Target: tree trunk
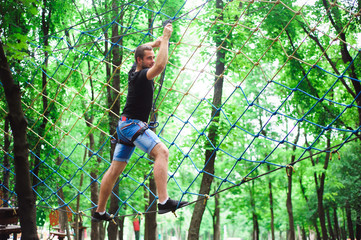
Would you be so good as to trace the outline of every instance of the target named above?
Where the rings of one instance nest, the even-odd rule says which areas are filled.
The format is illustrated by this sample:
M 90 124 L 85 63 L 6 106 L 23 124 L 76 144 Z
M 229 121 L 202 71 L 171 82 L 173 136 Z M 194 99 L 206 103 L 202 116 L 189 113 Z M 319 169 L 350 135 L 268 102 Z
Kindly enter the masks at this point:
M 95 221 L 92 221 L 91 226 L 92 226 L 91 235 L 91 240 L 103 240 L 105 237 L 105 226 L 103 222 L 96 223 L 92 223 Z M 97 182 L 93 182 L 91 186 L 92 188 L 92 193 L 91 198 L 94 203 L 97 203 L 98 199 L 99 188 L 99 184 Z M 109 40 L 109 36 L 108 31 L 104 31 L 104 37 L 107 41 L 104 41 L 104 56 L 108 56 L 104 59 L 110 62 L 110 54 L 108 54 L 109 48 L 108 42 Z M 106 73 L 105 78 L 108 79 L 111 77 L 111 72 L 109 64 L 105 64 L 105 71 Z M 107 85 L 107 101 L 108 107 L 111 106 L 110 86 L 109 88 Z M 97 173 L 93 173 L 93 175 L 91 175 L 93 179 L 97 179 Z M 111 154 L 109 155 L 113 156 L 114 149 L 111 145 L 111 150 L 110 148 Z M 108 4 L 106 0 L 105 3 L 105 9 L 108 9 Z M 96 210 L 97 209 L 92 209 L 92 215 Z M 95 9 L 95 6 L 94 1 L 92 1 L 94 7 Z M 101 161 L 100 157 L 97 162 Z M 99 25 L 102 25 L 101 21 Z M 109 124 L 110 126 L 111 122 L 111 120 Z M 94 228 L 96 230 L 93 230 L 93 226 Z M 112 134 L 110 130 L 109 132 Z
M 338 222 L 337 213 L 336 207 L 334 207 L 333 210 L 333 219 L 334 225 L 335 235 L 336 239 L 340 240 L 340 230 Z
M 91 221 L 91 233 L 90 231 L 91 240 L 96 240 L 101 239 L 99 235 L 99 229 L 101 226 L 101 222 Z M 98 184 L 95 180 L 94 182 L 92 182 L 90 186 L 91 190 L 91 201 L 95 203 L 98 201 L 98 193 L 99 189 Z M 91 181 L 93 181 L 93 179 L 97 179 L 97 173 L 94 171 L 93 170 L 90 174 L 91 178 Z M 92 216 L 96 209 L 94 207 L 91 211 Z
M 319 231 L 319 229 L 317 223 L 317 218 L 316 216 L 312 216 L 312 223 L 315 229 L 317 235 L 317 239 L 321 239 L 321 235 Z M 300 178 L 300 184 L 302 193 L 307 203 L 309 202 L 308 199 L 308 198 L 305 193 L 305 188 L 302 183 L 302 178 Z M 312 156 L 312 152 L 313 151 L 309 150 L 311 162 L 313 167 L 315 166 L 315 162 Z M 314 173 L 314 177 L 316 188 L 317 190 L 318 184 L 318 179 L 316 173 Z M 307 136 L 305 133 L 305 142 L 307 147 L 309 147 L 308 141 L 307 140 Z
M 292 182 L 293 168 L 291 165 L 287 172 L 288 180 L 288 187 L 287 198 L 286 202 L 287 210 L 289 218 L 289 238 L 290 240 L 294 240 L 295 238 L 295 234 L 294 219 L 293 215 L 292 196 Z M 298 127 L 297 134 L 294 141 L 293 150 L 292 148 L 293 152 L 291 158 L 291 162 L 292 164 L 295 160 L 295 156 L 294 152 L 296 151 L 296 145 L 298 142 L 300 134 L 300 127 Z
M 258 215 L 257 217 L 255 202 L 253 194 L 254 192 L 254 181 L 251 182 L 252 186 L 250 188 L 250 203 L 252 211 L 252 220 L 253 224 L 252 239 L 255 240 L 259 240 L 259 232 Z
M 325 240 L 329 239 L 328 238 L 328 235 L 326 225 L 325 213 L 323 203 L 323 197 L 325 181 L 326 177 L 326 173 L 324 171 L 319 178 L 319 185 L 317 188 L 318 209 L 318 213 L 320 221 L 321 228 L 322 234 L 322 238 Z M 329 161 L 330 153 L 327 152 L 325 158 L 324 169 L 327 170 Z M 328 150 L 331 146 L 331 141 L 330 136 L 327 136 L 327 148 Z
M 303 225 L 301 229 L 302 233 L 301 231 L 302 236 L 302 240 L 307 240 L 307 236 L 306 233 L 305 228 Z
M 356 219 L 356 240 L 361 240 L 361 219 L 360 215 L 358 215 Z M 359 214 L 361 213 L 357 213 Z
M 324 185 L 325 175 L 323 172 L 321 175 L 320 183 L 321 182 L 320 186 L 317 189 L 317 193 L 318 205 L 317 203 L 318 209 L 318 213 L 320 221 L 321 228 L 322 234 L 322 239 L 327 240 L 328 238 L 327 230 L 326 225 L 325 214 L 323 204 L 323 199 Z
M 78 240 L 81 239 L 79 235 L 79 226 L 80 228 L 83 224 L 83 221 L 81 217 L 81 215 L 77 214 L 75 216 L 74 224 L 75 224 L 74 228 L 75 234 L 74 240 Z M 78 192 L 76 204 L 76 212 L 79 213 L 80 211 L 80 199 L 81 195 L 80 192 Z M 79 184 L 78 189 L 81 189 L 83 185 L 84 175 L 85 174 L 81 173 L 80 180 Z M 88 148 L 85 148 L 83 160 L 82 165 L 84 165 L 88 154 L 87 149 Z
M 145 214 L 145 230 L 144 239 L 146 239 L 153 240 L 158 239 L 156 235 L 157 235 L 157 217 L 156 212 L 152 212 L 154 213 Z M 148 196 L 148 206 L 153 203 L 152 207 L 148 210 L 151 211 L 156 211 L 157 207 L 156 202 L 154 203 L 152 202 L 156 199 L 155 198 L 152 194 L 146 194 L 150 196 Z M 149 178 L 149 188 L 153 193 L 157 193 L 155 181 L 153 176 L 152 176 L 150 177 Z
M 124 226 L 125 218 L 126 217 L 123 216 L 119 217 L 119 218 L 117 222 L 118 222 L 118 229 L 119 227 L 118 235 L 118 239 L 120 240 L 124 240 Z
M 60 229 L 62 232 L 66 232 L 68 240 L 69 238 L 70 240 L 70 234 L 68 221 L 67 212 L 69 209 L 65 206 L 63 206 L 65 203 L 65 198 L 63 190 L 63 188 L 59 188 L 61 187 L 57 184 L 57 195 L 58 199 L 57 199 L 59 207 L 62 206 L 59 210 L 59 223 Z M 57 157 L 56 164 L 58 166 L 60 166 L 62 159 L 59 157 Z
M 334 236 L 334 232 L 332 228 L 331 218 L 330 216 L 329 207 L 326 211 L 327 220 L 328 224 L 328 231 L 331 239 L 336 239 L 335 234 Z
M 156 214 L 157 208 L 157 201 L 154 202 L 155 198 L 152 194 L 145 194 L 148 198 L 148 206 L 146 206 L 146 210 L 152 204 L 153 204 L 150 208 L 149 210 L 151 213 L 145 215 L 145 221 L 144 225 L 145 231 L 145 239 L 153 240 L 158 239 L 157 232 L 157 212 Z M 154 193 L 157 193 L 157 190 L 154 178 L 154 176 L 150 176 L 149 179 L 149 190 Z M 151 11 L 149 11 L 148 20 L 148 28 L 151 29 L 152 27 L 151 25 L 153 21 L 153 15 Z M 150 122 L 154 122 L 155 121 L 157 113 L 154 113 L 152 109 Z M 164 74 L 165 74 L 164 70 L 160 78 L 160 80 L 159 84 L 162 85 L 164 80 Z M 156 127 L 151 130 L 156 133 Z M 150 30 L 150 33 L 153 34 L 153 30 Z M 151 37 L 150 35 L 150 39 L 151 41 Z M 160 88 L 159 91 L 161 90 Z
M 355 237 L 354 233 L 352 220 L 351 213 L 351 209 L 348 201 L 346 199 L 346 207 L 345 205 L 346 210 L 346 214 L 347 224 L 348 234 L 350 239 L 354 239 Z
M 293 240 L 295 240 L 295 233 L 294 222 L 292 206 L 292 176 L 293 172 L 291 169 L 288 173 L 288 187 L 287 198 L 286 203 L 289 220 L 289 234 L 288 239 Z M 294 157 L 294 155 L 291 156 Z
M 270 177 L 268 180 L 269 194 L 270 209 L 271 219 L 270 223 L 271 229 L 271 239 L 274 240 L 275 240 L 274 223 L 274 216 L 273 201 L 272 184 Z M 270 166 L 271 165 L 267 164 L 267 170 L 270 171 Z
M 98 200 L 98 196 L 99 186 L 98 182 L 93 180 L 98 178 L 98 168 L 95 167 L 90 170 L 90 177 L 91 201 L 95 204 Z M 91 230 L 90 235 L 92 240 L 97 240 L 101 239 L 100 234 L 100 229 L 104 227 L 102 222 L 91 221 Z M 93 113 L 93 105 L 91 105 L 90 110 L 90 116 L 88 111 L 84 114 L 85 124 L 89 130 L 92 126 L 94 118 Z M 90 63 L 91 62 L 87 61 L 88 69 L 89 81 L 91 96 L 91 101 L 94 101 L 94 88 L 93 81 L 91 75 L 91 68 Z M 88 135 L 89 143 L 89 149 L 95 149 L 95 141 L 93 132 L 90 131 Z M 99 143 L 103 141 L 104 133 L 100 133 Z M 87 155 L 89 158 L 93 157 L 92 151 L 88 151 Z M 97 158 L 97 163 L 100 164 L 102 160 L 98 155 Z M 93 215 L 97 208 L 91 208 L 91 215 Z M 83 101 L 84 109 L 86 108 L 86 103 Z
M 118 117 L 120 113 L 120 102 L 117 96 L 120 89 L 120 73 L 117 67 L 120 65 L 122 56 L 120 53 L 119 45 L 122 45 L 122 41 L 119 36 L 119 29 L 118 24 L 112 24 L 112 42 L 117 43 L 116 45 L 113 45 L 112 52 L 113 76 L 111 85 L 114 90 L 111 89 L 110 86 L 107 86 L 108 98 L 108 108 L 112 111 L 109 111 L 109 127 L 110 135 L 116 134 L 116 129 L 118 121 Z M 115 185 L 113 189 L 113 193 L 110 198 L 110 207 L 109 212 L 114 214 L 118 210 L 119 206 L 119 200 L 116 195 L 119 195 L 119 185 Z M 117 240 L 118 229 L 116 224 L 109 224 L 108 228 L 108 232 L 109 240 Z M 114 16 L 118 16 L 119 8 L 116 8 L 119 1 L 113 0 L 112 5 Z M 113 144 L 111 147 L 111 159 L 113 158 L 114 150 L 115 146 Z M 121 14 L 120 19 L 123 18 Z
M 211 186 L 213 179 L 215 158 L 217 153 L 215 149 L 212 149 L 212 145 L 206 143 L 205 161 L 199 194 L 198 200 L 195 205 L 193 213 L 190 224 L 188 238 L 190 240 L 199 239 L 199 234 L 200 226 L 202 218 L 206 205 L 202 199 L 202 195 L 209 195 Z M 222 101 L 223 81 L 224 64 L 225 54 L 225 50 L 219 49 L 216 56 L 216 76 L 215 81 L 214 89 L 213 104 L 216 108 L 212 108 L 211 118 L 213 118 L 212 123 L 210 123 L 208 137 L 209 141 L 213 143 L 214 146 L 217 146 L 216 138 L 218 130 L 219 117 L 220 113 L 215 109 L 221 106 Z M 222 0 L 217 0 L 216 5 L 217 9 L 223 9 L 223 4 Z M 219 41 L 215 45 L 220 46 L 221 42 Z M 216 32 L 220 31 L 218 28 Z
M 31 239 L 38 239 L 36 223 L 36 212 L 33 192 L 31 187 L 30 172 L 29 173 L 28 145 L 26 133 L 27 131 L 27 123 L 22 108 L 20 88 L 19 86 L 15 84 L 4 52 L 2 43 L 0 41 L 0 79 L 3 85 L 4 90 L 9 111 L 8 115 L 14 141 L 14 157 L 16 177 L 15 176 L 16 184 L 15 188 L 18 199 L 20 223 L 22 228 L 22 235 L 24 240 Z
M 59 221 L 60 229 L 61 231 L 66 233 L 67 234 L 67 238 L 70 239 L 70 232 L 68 220 L 67 212 L 69 209 L 65 206 L 64 206 L 59 209 Z M 64 201 L 65 197 L 64 196 L 63 190 L 61 187 L 59 190 L 59 187 L 57 192 L 58 194 L 58 204 L 59 206 L 64 205 Z
M 46 71 L 47 73 L 48 59 L 48 53 L 46 50 L 44 53 L 44 59 L 42 71 L 42 105 L 43 103 L 42 110 L 43 115 L 42 118 L 42 122 L 39 128 L 38 133 L 40 137 L 44 137 L 45 130 L 49 113 L 48 107 L 47 84 L 47 76 Z M 43 45 L 45 49 L 49 47 L 49 41 L 47 36 L 49 33 L 51 18 L 52 9 L 50 5 L 47 0 L 43 0 L 42 15 L 42 23 L 41 27 L 42 29 L 42 33 L 45 38 Z M 33 184 L 34 191 L 37 191 L 38 184 L 39 182 L 38 175 L 40 171 L 41 148 L 34 145 L 35 149 L 34 151 L 36 156 L 34 161 L 33 178 L 32 180 Z M 39 138 L 37 145 L 41 144 Z M 33 195 L 36 197 L 36 194 Z
M 217 194 L 214 196 L 215 200 L 215 208 L 213 218 L 213 240 L 221 240 L 221 236 L 220 221 L 220 207 L 219 198 L 220 198 L 219 194 Z
M 341 239 L 346 239 L 347 237 L 346 228 L 345 230 L 345 226 L 344 224 L 341 228 L 341 232 L 340 230 L 341 234 L 339 235 L 341 235 Z

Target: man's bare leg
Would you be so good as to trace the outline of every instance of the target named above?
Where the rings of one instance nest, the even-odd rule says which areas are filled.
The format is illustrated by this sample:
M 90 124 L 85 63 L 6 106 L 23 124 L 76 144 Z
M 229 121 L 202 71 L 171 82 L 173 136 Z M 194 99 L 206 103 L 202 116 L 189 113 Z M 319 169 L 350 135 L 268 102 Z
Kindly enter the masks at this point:
M 106 209 L 106 204 L 109 197 L 116 181 L 125 168 L 127 164 L 126 162 L 114 161 L 112 161 L 111 165 L 103 177 L 101 184 L 98 201 L 98 205 L 96 211 L 97 212 L 104 212 Z
M 155 158 L 154 167 L 154 176 L 157 189 L 158 193 L 159 202 L 163 202 L 167 200 L 168 198 L 167 188 L 168 170 L 168 164 L 169 152 L 166 146 L 162 143 L 158 143 L 152 150 L 150 154 L 152 156 Z

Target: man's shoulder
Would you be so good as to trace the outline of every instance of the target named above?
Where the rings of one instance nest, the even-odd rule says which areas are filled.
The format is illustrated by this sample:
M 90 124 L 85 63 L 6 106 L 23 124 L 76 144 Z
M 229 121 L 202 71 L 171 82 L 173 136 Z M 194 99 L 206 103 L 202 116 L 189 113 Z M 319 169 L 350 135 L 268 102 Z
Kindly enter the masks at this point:
M 140 80 L 142 79 L 146 79 L 147 81 L 147 79 L 146 75 L 148 70 L 150 69 L 148 68 L 144 69 L 141 69 L 143 70 L 137 71 L 129 72 L 128 77 L 129 75 L 129 80 L 133 80 L 140 79 Z

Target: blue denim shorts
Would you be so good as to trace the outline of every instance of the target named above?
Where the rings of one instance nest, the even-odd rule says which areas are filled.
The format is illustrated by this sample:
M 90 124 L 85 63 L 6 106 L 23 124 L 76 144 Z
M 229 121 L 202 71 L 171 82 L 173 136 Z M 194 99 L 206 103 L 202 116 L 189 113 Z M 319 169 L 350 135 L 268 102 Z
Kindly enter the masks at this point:
M 131 143 L 131 140 L 134 134 L 147 124 L 139 120 L 133 119 L 128 119 L 125 121 L 118 121 L 117 131 L 118 139 L 119 139 L 125 142 Z M 158 136 L 154 132 L 149 129 L 147 129 L 144 133 L 138 136 L 133 143 L 137 147 L 146 153 L 150 154 L 150 153 L 156 144 L 160 143 Z M 117 161 L 128 162 L 134 151 L 136 147 L 125 145 L 126 144 L 117 143 L 114 151 L 113 160 Z

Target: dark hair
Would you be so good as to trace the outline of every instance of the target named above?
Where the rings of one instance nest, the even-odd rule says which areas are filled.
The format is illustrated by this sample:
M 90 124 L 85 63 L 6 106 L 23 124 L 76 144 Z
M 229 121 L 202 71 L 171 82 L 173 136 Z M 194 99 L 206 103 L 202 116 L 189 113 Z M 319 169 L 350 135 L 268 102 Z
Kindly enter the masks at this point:
M 139 56 L 142 60 L 145 54 L 144 53 L 145 50 L 153 50 L 153 48 L 151 46 L 147 45 L 142 45 L 138 46 L 135 50 L 135 55 L 134 55 L 136 63 L 137 63 L 137 59 Z

